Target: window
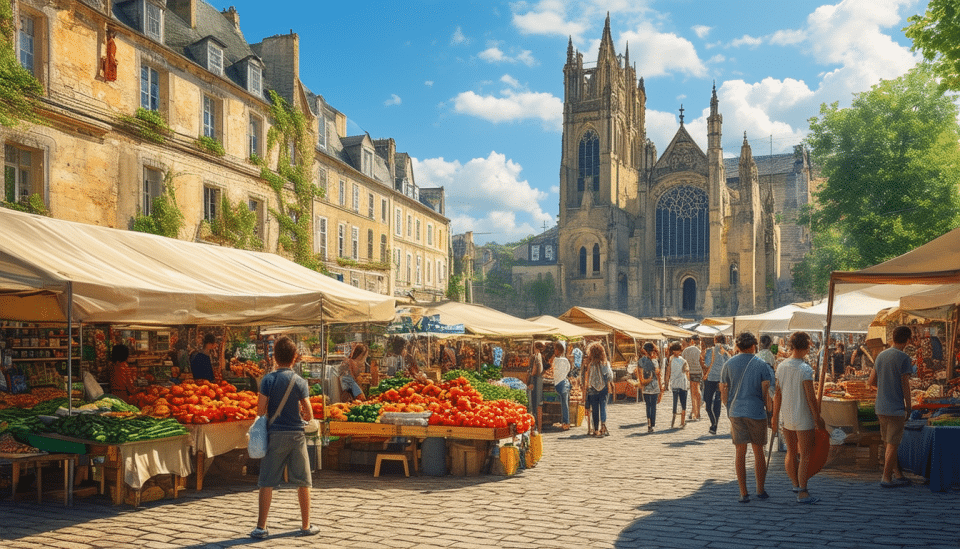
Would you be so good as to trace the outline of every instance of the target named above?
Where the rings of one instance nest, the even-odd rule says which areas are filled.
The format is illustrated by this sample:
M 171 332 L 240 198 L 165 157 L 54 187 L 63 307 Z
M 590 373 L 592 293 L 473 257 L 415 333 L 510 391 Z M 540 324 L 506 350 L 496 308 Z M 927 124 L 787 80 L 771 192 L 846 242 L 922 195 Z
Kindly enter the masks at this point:
M 426 272 L 426 283 L 430 285 L 432 278 L 432 265 L 430 261 L 429 260 L 425 262 Z
M 318 170 L 317 181 L 317 185 L 321 192 L 322 197 L 328 198 L 327 173 L 325 169 L 321 168 Z
M 359 228 L 355 226 L 351 228 L 351 242 L 352 246 L 351 251 L 352 251 L 351 255 L 352 259 L 357 260 L 359 259 Z
M 37 150 L 33 150 L 10 144 L 5 144 L 4 165 L 4 200 L 11 203 L 17 203 L 28 198 L 33 194 L 38 194 L 43 198 L 43 192 L 41 176 L 42 172 L 42 153 Z
M 387 244 L 387 234 L 381 234 L 380 239 L 380 262 L 386 264 L 389 260 Z
M 327 143 L 326 121 L 325 117 L 322 113 L 318 118 L 318 147 L 321 149 L 326 149 Z
M 381 220 L 384 224 L 388 223 L 388 203 L 386 198 L 381 198 Z
M 159 196 L 162 189 L 163 174 L 160 170 L 148 167 L 144 167 L 143 172 L 143 181 L 142 196 L 141 215 L 148 216 L 152 214 L 152 208 L 154 199 Z
M 599 139 L 596 133 L 592 131 L 588 131 L 580 141 L 578 155 L 578 168 L 577 191 L 582 192 L 587 188 L 595 192 L 599 191 L 600 158 L 599 147 Z
M 35 64 L 36 32 L 35 19 L 25 15 L 20 15 L 19 43 L 19 61 L 22 67 L 31 73 L 35 73 Z
M 259 157 L 262 156 L 260 146 L 262 142 L 262 119 L 258 116 L 250 113 L 248 128 L 248 153 L 250 157 L 255 155 Z
M 401 208 L 396 208 L 395 213 L 395 224 L 394 228 L 396 236 L 402 236 L 402 212 Z
M 297 164 L 296 149 L 296 142 L 292 140 L 287 144 L 287 155 L 291 166 L 295 166 Z
M 340 179 L 339 184 L 338 200 L 340 206 L 345 206 L 346 197 L 345 193 L 346 183 L 344 179 Z
M 401 250 L 395 247 L 394 252 L 393 262 L 396 267 L 397 271 L 397 275 L 399 276 L 399 271 L 401 264 Z
M 592 270 L 594 274 L 600 273 L 600 248 L 599 244 L 594 244 L 593 248 L 592 257 Z
M 416 285 L 422 285 L 422 257 L 419 255 L 417 255 L 416 260 Z
M 352 202 L 353 206 L 353 210 L 358 213 L 360 209 L 360 198 L 359 187 L 356 183 L 353 186 L 353 200 Z
M 263 240 L 264 230 L 263 231 L 264 223 L 264 205 L 263 201 L 253 197 L 249 197 L 248 200 L 248 204 L 249 210 L 255 214 L 256 218 L 256 223 L 254 227 L 254 236 L 259 239 Z
M 408 253 L 406 256 L 406 282 L 409 284 L 412 280 L 412 255 Z
M 412 221 L 412 217 L 409 213 L 407 216 L 407 238 L 412 237 L 413 232 L 412 229 L 413 225 Z
M 317 250 L 321 260 L 327 260 L 327 218 L 318 216 L 315 231 L 316 229 L 316 239 Z
M 210 222 L 216 219 L 218 214 L 221 203 L 221 189 L 212 186 L 204 185 L 203 190 L 203 199 L 204 215 L 203 219 Z
M 160 6 L 154 4 L 147 0 L 145 3 L 144 22 L 143 31 L 146 35 L 156 41 L 163 42 L 163 11 Z
M 345 232 L 346 228 L 344 224 L 338 224 L 338 257 L 345 257 L 344 251 L 345 249 Z
M 373 261 L 374 255 L 374 233 L 372 229 L 368 229 L 367 236 L 367 261 Z
M 437 243 L 438 247 L 442 249 L 444 248 L 443 234 L 442 230 L 438 230 Z
M 587 254 L 586 247 L 581 247 L 579 251 L 578 272 L 581 277 L 585 277 L 587 270 Z
M 373 152 L 367 149 L 362 149 L 362 167 L 361 172 L 368 176 L 371 177 L 373 176 Z
M 218 121 L 219 101 L 208 95 L 203 95 L 203 135 L 210 138 L 218 139 Z
M 207 66 L 208 70 L 217 75 L 223 75 L 223 50 L 218 45 L 211 41 L 207 41 Z
M 554 249 L 552 245 L 548 244 L 544 246 L 544 256 L 546 261 L 554 261 Z
M 248 71 L 247 77 L 248 91 L 252 94 L 258 97 L 262 97 L 262 69 L 257 63 L 249 62 L 247 67 Z
M 371 219 L 375 219 L 375 198 L 372 193 L 368 193 L 368 217 Z
M 146 110 L 159 111 L 160 94 L 159 71 L 142 64 L 140 78 L 140 106 Z
M 427 224 L 426 239 L 427 237 L 427 245 L 432 246 L 433 244 L 433 225 L 431 224 Z
M 704 260 L 709 256 L 709 227 L 707 194 L 704 190 L 689 186 L 679 186 L 665 192 L 658 201 L 656 208 L 656 253 L 658 257 L 671 257 Z
M 531 261 L 539 261 L 540 259 L 540 246 L 538 245 L 534 245 L 532 246 L 531 247 L 531 252 L 530 257 Z
M 437 259 L 436 262 L 437 282 L 442 284 L 443 280 L 442 269 L 442 264 L 441 260 Z
M 421 239 L 421 222 L 418 218 L 415 222 L 415 240 L 419 242 Z

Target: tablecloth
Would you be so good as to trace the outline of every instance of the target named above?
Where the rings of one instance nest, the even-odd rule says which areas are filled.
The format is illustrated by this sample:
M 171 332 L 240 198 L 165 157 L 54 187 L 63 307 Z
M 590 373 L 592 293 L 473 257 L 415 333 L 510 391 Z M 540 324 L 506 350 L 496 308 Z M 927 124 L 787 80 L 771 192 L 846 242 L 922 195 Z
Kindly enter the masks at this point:
M 163 474 L 175 474 L 179 476 L 188 476 L 192 471 L 189 455 L 189 435 L 178 436 L 132 443 L 126 443 L 119 445 L 124 469 L 124 480 L 132 489 L 139 490 L 147 480 L 156 475 Z
M 952 485 L 960 485 L 960 427 L 935 427 L 925 426 L 918 430 L 905 430 L 904 436 L 898 449 L 898 460 L 904 469 L 929 479 L 929 487 L 931 491 L 948 491 Z
M 186 426 L 191 436 L 190 442 L 192 453 L 201 451 L 209 458 L 226 453 L 237 448 L 246 448 L 248 443 L 246 435 L 254 419 Z

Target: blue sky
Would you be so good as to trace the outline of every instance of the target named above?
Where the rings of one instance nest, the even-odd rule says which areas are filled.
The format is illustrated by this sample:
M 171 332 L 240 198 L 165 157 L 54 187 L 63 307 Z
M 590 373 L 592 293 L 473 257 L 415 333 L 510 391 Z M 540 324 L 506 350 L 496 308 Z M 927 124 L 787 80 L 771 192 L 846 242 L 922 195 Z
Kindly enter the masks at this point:
M 302 81 L 348 117 L 350 134 L 366 132 L 374 138 L 394 137 L 398 149 L 414 157 L 416 183 L 422 187 L 445 186 L 453 234 L 474 230 L 476 242 L 511 242 L 554 225 L 557 214 L 564 68 L 568 37 L 584 55 L 585 64 L 594 64 L 606 14 L 610 12 L 612 33 L 618 54 L 629 44 L 631 62 L 645 81 L 647 96 L 647 133 L 661 154 L 679 126 L 678 109 L 683 104 L 688 132 L 706 148 L 706 114 L 715 81 L 723 117 L 723 145 L 726 156 L 738 155 L 745 130 L 756 155 L 785 152 L 801 141 L 823 102 L 849 106 L 852 96 L 883 80 L 902 75 L 918 61 L 902 31 L 909 16 L 923 11 L 927 3 L 916 0 L 845 0 L 833 3 L 806 1 L 600 0 L 482 1 L 440 0 L 372 1 L 357 5 L 342 2 L 233 0 L 229 3 L 212 2 L 220 11 L 234 4 L 246 39 L 253 44 L 271 35 L 295 32 L 300 36 Z

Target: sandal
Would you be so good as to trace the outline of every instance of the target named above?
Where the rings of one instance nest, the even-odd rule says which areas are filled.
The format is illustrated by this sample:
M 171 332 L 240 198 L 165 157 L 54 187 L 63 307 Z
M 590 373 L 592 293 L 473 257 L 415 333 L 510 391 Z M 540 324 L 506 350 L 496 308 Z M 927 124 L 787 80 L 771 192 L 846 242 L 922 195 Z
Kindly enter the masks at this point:
M 599 436 L 609 436 L 610 433 L 609 433 L 607 428 L 605 424 L 601 424 L 601 431 Z

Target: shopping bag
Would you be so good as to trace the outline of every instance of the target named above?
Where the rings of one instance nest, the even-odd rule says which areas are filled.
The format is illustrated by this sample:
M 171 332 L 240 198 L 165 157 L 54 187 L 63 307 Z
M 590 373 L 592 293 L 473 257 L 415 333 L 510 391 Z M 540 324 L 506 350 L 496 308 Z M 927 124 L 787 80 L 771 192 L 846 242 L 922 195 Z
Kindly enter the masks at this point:
M 260 459 L 266 456 L 268 443 L 267 420 L 265 414 L 257 417 L 247 432 L 248 440 L 247 452 L 249 457 L 255 459 Z
M 507 476 L 514 475 L 518 469 L 520 458 L 519 449 L 515 446 L 507 445 L 500 448 L 500 461 L 504 467 L 504 472 Z
M 814 448 L 808 466 L 808 476 L 811 477 L 818 473 L 826 463 L 830 450 L 830 434 L 824 429 L 816 427 L 814 435 Z
M 586 414 L 584 405 L 578 405 L 576 410 L 575 427 L 581 427 L 584 420 Z
M 543 453 L 542 436 L 539 432 L 534 432 L 530 436 L 530 450 L 527 462 L 528 467 L 534 467 L 541 458 Z

